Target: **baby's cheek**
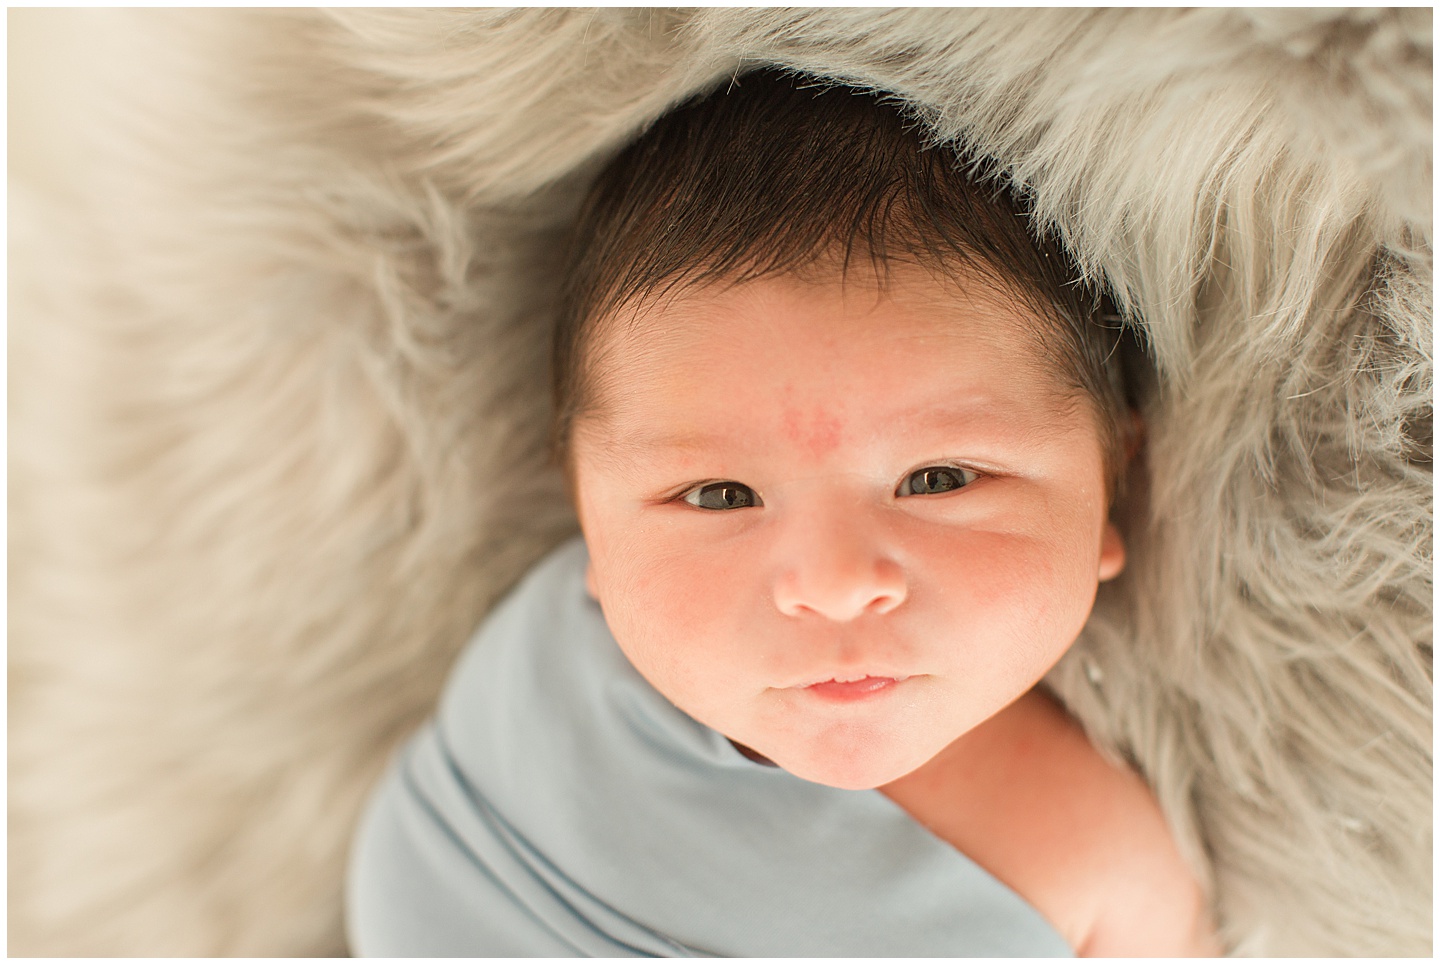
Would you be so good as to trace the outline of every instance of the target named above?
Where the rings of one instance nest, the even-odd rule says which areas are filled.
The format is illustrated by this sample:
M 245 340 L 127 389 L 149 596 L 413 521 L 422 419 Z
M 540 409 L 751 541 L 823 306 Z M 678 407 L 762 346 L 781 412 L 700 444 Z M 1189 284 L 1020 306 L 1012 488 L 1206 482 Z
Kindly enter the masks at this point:
M 1054 637 L 1072 634 L 1063 644 L 1072 642 L 1088 611 L 1088 601 L 1074 579 L 1063 549 L 1042 537 L 1000 533 L 979 533 L 968 536 L 951 557 L 955 562 L 941 591 L 954 593 L 956 617 L 971 625 L 978 635 L 1009 647 L 1051 649 Z
M 733 622 L 734 592 L 727 584 L 724 573 L 704 560 L 698 561 L 671 556 L 656 556 L 639 566 L 616 584 L 604 606 L 614 634 L 636 666 L 664 692 L 667 686 L 691 687 L 699 679 L 712 678 L 725 652 L 725 629 Z

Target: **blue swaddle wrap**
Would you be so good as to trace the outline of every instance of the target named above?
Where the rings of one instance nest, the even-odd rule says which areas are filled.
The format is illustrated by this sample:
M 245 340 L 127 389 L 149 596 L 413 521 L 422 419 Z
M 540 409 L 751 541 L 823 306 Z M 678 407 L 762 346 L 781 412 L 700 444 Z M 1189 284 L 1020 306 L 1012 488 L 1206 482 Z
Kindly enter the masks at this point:
M 724 737 L 677 710 L 630 666 L 584 588 L 585 546 L 576 538 L 543 560 L 485 622 L 455 667 L 434 720 L 407 744 L 372 797 L 354 847 L 348 885 L 348 928 L 354 953 L 368 955 L 497 956 L 1067 956 L 1072 952 L 1052 926 L 1019 896 L 922 826 L 878 791 L 846 791 L 815 784 L 745 758 Z

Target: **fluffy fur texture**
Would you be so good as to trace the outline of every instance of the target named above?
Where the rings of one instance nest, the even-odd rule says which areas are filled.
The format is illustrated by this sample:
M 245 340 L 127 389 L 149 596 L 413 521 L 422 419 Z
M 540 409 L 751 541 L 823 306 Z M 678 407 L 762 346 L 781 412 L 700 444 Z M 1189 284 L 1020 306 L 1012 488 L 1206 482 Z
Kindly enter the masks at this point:
M 546 351 L 558 240 L 595 165 L 670 105 L 753 64 L 772 63 L 896 93 L 937 135 L 998 156 L 1090 271 L 1109 280 L 1150 342 L 1157 374 L 1146 395 L 1148 485 L 1132 485 L 1127 575 L 1104 590 L 1088 630 L 1050 680 L 1101 748 L 1131 761 L 1152 783 L 1190 860 L 1211 889 L 1226 943 L 1244 954 L 1429 954 L 1431 938 L 1431 24 L 1429 11 L 703 10 L 87 12 L 65 22 L 92 38 L 77 108 L 54 124 L 92 139 L 49 195 L 12 191 L 10 474 L 10 951 L 25 954 L 300 954 L 341 952 L 340 886 L 347 842 L 360 801 L 395 743 L 427 714 L 457 650 L 497 596 L 575 525 L 557 472 L 546 465 Z

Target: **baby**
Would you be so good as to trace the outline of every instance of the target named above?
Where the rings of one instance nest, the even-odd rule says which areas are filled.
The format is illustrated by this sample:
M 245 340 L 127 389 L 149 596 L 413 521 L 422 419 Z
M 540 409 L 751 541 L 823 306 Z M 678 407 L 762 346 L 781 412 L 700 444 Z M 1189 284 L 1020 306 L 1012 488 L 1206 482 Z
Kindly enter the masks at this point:
M 1121 572 L 1126 551 L 1108 512 L 1138 435 L 1096 293 L 1080 284 L 1060 247 L 1035 237 L 1005 192 L 966 176 L 943 150 L 928 150 L 896 110 L 860 92 L 797 88 L 791 79 L 761 72 L 664 117 L 603 171 L 583 210 L 555 343 L 556 440 L 585 536 L 548 557 L 486 622 L 451 679 L 436 721 L 411 743 L 375 796 L 356 844 L 349 899 L 351 942 L 362 954 L 541 955 L 1157 955 L 1217 953 L 1202 898 L 1142 780 L 1105 762 L 1038 682 L 1077 639 L 1100 583 Z

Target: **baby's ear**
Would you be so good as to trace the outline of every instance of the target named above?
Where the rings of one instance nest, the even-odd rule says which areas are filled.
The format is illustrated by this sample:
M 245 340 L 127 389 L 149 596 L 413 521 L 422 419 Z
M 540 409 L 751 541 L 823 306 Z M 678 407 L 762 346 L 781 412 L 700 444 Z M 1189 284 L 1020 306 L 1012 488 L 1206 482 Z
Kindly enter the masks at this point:
M 1103 582 L 1112 579 L 1122 571 L 1125 563 L 1125 550 L 1123 538 L 1114 523 L 1107 520 L 1102 535 L 1099 562 L 1099 580 Z
M 598 602 L 598 595 L 595 583 L 593 563 L 587 561 L 585 576 L 585 581 L 586 589 L 590 597 Z

